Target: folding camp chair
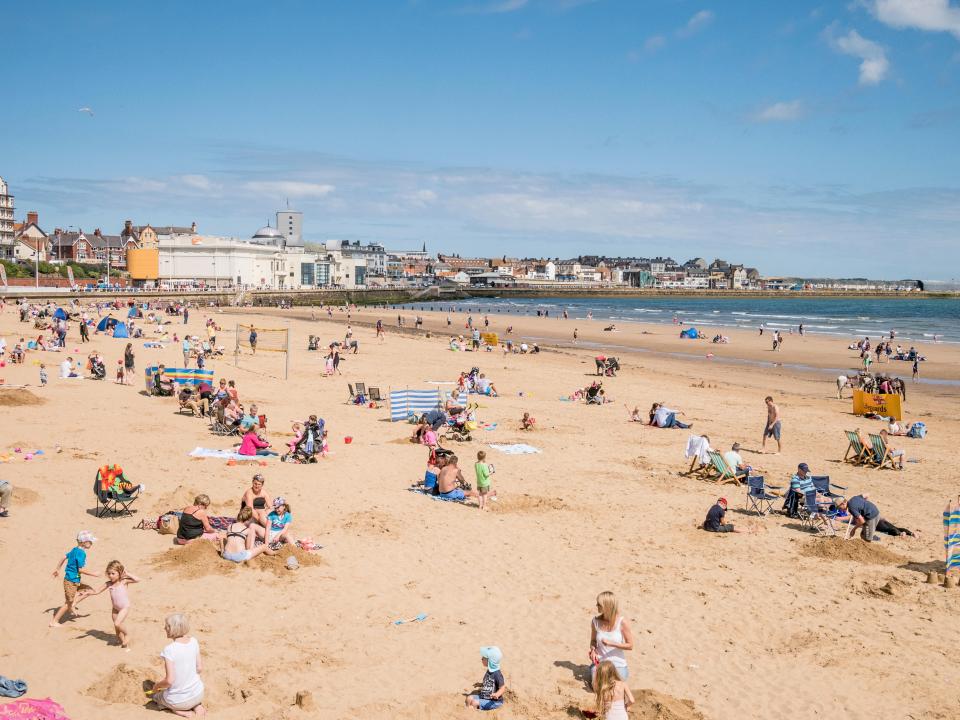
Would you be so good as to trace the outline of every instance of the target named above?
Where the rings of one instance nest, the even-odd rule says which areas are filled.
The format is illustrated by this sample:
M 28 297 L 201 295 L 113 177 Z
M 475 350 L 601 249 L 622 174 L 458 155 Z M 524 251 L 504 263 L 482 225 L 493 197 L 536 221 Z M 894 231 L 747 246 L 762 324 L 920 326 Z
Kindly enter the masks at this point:
M 845 431 L 849 444 L 843 460 L 852 464 L 857 465 L 867 462 L 871 452 L 862 444 L 858 435 L 855 431 Z
M 712 479 L 718 484 L 722 484 L 731 483 L 736 485 L 740 485 L 740 480 L 736 475 L 735 471 L 730 468 L 721 454 L 716 451 L 710 451 L 709 454 L 713 469 L 716 473 L 715 477 L 708 477 L 705 479 Z
M 356 395 L 366 395 L 367 391 L 365 383 L 361 382 L 356 382 Z
M 210 427 L 210 431 L 215 435 L 224 437 L 236 434 L 239 435 L 239 428 L 235 426 L 231 426 L 226 423 L 223 405 L 220 403 L 216 403 L 216 409 L 211 408 L 209 414 L 211 422 Z
M 873 456 L 872 460 L 876 465 L 876 469 L 882 469 L 887 466 L 891 469 L 895 469 L 894 460 L 881 435 L 871 434 L 869 436 L 872 446 L 872 452 Z
M 368 399 L 371 401 L 379 403 L 384 401 L 381 395 L 378 387 L 371 386 L 368 390 Z
M 99 474 L 94 479 L 94 491 L 96 498 L 96 504 L 95 513 L 98 518 L 102 518 L 109 514 L 116 514 L 127 515 L 135 512 L 131 507 L 140 495 L 140 487 L 136 488 L 132 493 L 126 494 L 103 489 Z
M 846 487 L 837 485 L 831 485 L 829 476 L 810 476 L 817 493 L 823 496 L 828 497 L 835 502 L 841 502 L 846 498 L 843 494 L 833 492 L 833 489 L 846 490 Z
M 832 520 L 837 516 L 837 512 L 817 502 L 815 489 L 804 494 L 804 503 L 798 509 L 802 526 L 814 530 L 819 536 L 836 535 L 837 532 Z
M 766 493 L 766 489 L 781 489 L 777 486 L 767 486 L 763 476 L 747 476 L 746 481 L 748 487 L 747 498 L 747 510 L 755 510 L 762 516 L 769 512 L 773 512 L 772 501 L 779 498 L 778 496 Z

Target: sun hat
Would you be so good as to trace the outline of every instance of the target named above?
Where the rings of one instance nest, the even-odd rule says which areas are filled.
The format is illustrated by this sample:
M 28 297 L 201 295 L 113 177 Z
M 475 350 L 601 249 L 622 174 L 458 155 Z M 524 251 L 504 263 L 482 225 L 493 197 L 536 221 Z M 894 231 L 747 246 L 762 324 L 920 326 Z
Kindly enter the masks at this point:
M 481 656 L 487 659 L 487 667 L 492 672 L 499 671 L 502 660 L 502 651 L 496 646 L 485 646 L 480 649 Z
M 282 496 L 277 496 L 273 502 L 273 506 L 275 509 L 286 505 L 286 499 Z
M 77 543 L 91 542 L 92 543 L 98 541 L 91 531 L 84 530 L 77 533 Z

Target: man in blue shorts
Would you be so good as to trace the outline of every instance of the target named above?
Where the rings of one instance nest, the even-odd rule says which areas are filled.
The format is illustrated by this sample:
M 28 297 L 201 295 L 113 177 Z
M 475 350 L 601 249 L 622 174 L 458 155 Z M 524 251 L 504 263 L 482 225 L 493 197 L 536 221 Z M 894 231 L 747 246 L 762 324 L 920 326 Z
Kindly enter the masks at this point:
M 781 419 L 778 407 L 775 405 L 771 396 L 767 396 L 765 399 L 767 410 L 767 420 L 762 440 L 762 451 L 765 450 L 765 444 L 768 438 L 773 437 L 777 443 L 778 453 L 782 451 L 781 444 Z

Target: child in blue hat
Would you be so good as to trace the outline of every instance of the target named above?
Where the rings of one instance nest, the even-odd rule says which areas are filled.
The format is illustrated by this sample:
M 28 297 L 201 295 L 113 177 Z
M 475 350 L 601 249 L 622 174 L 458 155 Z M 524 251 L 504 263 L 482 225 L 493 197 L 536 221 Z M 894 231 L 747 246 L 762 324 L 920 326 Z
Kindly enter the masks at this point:
M 465 701 L 466 706 L 485 711 L 496 710 L 503 705 L 503 695 L 506 689 L 504 677 L 500 669 L 502 658 L 502 651 L 497 646 L 485 646 L 480 649 L 483 665 L 487 669 L 480 684 L 480 690 L 478 694 L 468 696 Z

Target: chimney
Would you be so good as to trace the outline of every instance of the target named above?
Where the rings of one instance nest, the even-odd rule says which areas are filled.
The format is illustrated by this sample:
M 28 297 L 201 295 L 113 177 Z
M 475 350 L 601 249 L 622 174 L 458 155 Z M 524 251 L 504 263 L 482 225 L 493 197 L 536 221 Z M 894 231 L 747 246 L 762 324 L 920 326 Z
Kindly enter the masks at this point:
M 94 232 L 94 236 L 97 237 L 102 237 L 102 234 L 100 229 L 98 228 L 96 228 Z
M 197 225 L 195 221 L 193 221 L 191 227 L 191 233 L 195 234 L 197 231 Z
M 38 211 L 30 211 L 27 213 L 27 217 L 26 224 L 28 225 L 32 223 L 39 225 L 38 218 Z
M 127 219 L 129 220 L 125 220 L 124 226 L 125 232 L 126 234 L 130 234 L 130 233 L 132 229 L 132 220 Z

